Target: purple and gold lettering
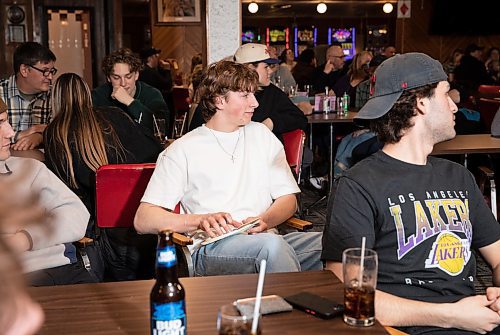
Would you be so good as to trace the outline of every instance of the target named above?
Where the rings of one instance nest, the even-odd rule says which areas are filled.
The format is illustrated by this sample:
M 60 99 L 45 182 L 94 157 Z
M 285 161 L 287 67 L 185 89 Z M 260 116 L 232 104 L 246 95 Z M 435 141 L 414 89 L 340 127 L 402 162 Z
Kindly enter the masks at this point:
M 448 230 L 445 222 L 441 217 L 439 214 L 440 202 L 440 200 L 426 200 L 425 203 L 428 209 L 430 214 L 435 235 L 436 234 L 444 230 Z
M 397 206 L 393 206 L 389 208 L 392 217 L 393 217 L 396 228 L 398 243 L 398 259 L 400 259 L 410 250 L 415 246 L 414 236 L 413 235 L 409 237 L 407 243 L 405 240 L 405 233 L 403 224 L 401 216 L 401 208 L 398 204 Z
M 416 221 L 416 236 L 415 243 L 418 244 L 424 240 L 428 238 L 434 234 L 434 232 L 430 224 L 426 214 L 422 205 L 420 201 L 415 201 L 414 206 Z
M 441 201 L 441 205 L 442 205 L 446 216 L 448 220 L 448 224 L 449 230 L 456 231 L 462 231 L 460 223 L 458 220 L 456 208 L 455 199 L 445 199 Z

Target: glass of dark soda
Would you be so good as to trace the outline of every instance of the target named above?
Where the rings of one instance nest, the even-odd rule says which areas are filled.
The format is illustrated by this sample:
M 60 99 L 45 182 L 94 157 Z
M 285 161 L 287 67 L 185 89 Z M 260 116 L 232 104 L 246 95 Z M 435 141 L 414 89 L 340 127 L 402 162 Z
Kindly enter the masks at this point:
M 361 248 L 350 248 L 343 251 L 343 268 L 344 290 L 344 303 L 345 307 L 344 314 L 344 322 L 353 326 L 373 326 L 375 318 L 374 298 L 377 280 L 378 262 L 376 251 L 369 249 L 364 249 L 363 257 Z
M 251 333 L 253 319 L 253 315 L 242 315 L 237 308 L 235 304 L 228 304 L 220 307 L 217 320 L 217 329 L 219 335 L 250 335 Z M 259 320 L 258 325 L 257 331 L 257 335 L 261 335 L 261 320 Z

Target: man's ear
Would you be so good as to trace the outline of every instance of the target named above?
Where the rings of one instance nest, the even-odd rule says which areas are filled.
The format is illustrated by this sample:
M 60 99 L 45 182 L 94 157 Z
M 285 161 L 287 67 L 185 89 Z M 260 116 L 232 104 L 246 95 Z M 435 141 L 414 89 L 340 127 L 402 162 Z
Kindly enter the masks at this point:
M 216 96 L 214 103 L 215 101 L 215 105 L 218 110 L 224 105 L 225 101 L 224 97 L 220 96 L 218 96 L 217 98 Z
M 19 72 L 22 77 L 26 77 L 28 76 L 29 66 L 25 64 L 21 64 L 19 68 Z
M 423 115 L 427 114 L 427 107 L 429 103 L 429 99 L 428 98 L 418 97 L 416 99 L 416 109 L 418 113 Z

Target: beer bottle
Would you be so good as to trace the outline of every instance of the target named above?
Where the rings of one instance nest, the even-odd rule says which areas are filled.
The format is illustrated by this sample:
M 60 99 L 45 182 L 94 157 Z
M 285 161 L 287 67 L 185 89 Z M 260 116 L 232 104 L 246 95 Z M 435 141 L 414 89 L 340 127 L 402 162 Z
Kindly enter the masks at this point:
M 185 335 L 187 326 L 185 300 L 185 291 L 177 276 L 177 265 L 176 252 L 172 237 L 173 232 L 170 230 L 160 231 L 156 257 L 156 282 L 151 291 L 150 298 L 150 315 L 151 335 Z

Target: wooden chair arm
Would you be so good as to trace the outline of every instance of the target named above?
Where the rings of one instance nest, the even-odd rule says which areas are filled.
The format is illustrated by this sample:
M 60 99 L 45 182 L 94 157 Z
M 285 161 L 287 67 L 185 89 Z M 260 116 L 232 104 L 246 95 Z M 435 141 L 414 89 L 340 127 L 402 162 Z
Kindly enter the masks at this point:
M 284 223 L 291 227 L 292 227 L 299 230 L 305 230 L 310 228 L 314 225 L 311 222 L 299 219 L 295 217 L 290 217 L 292 218 L 287 219 Z
M 87 244 L 89 244 L 93 242 L 94 240 L 91 238 L 84 236 L 83 238 L 76 242 L 84 246 Z
M 489 168 L 485 166 L 479 166 L 478 169 L 488 178 L 493 178 L 494 176 L 494 171 L 493 171 Z
M 185 246 L 193 244 L 193 243 L 192 239 L 182 234 L 176 233 L 174 231 L 173 235 L 173 239 L 174 243 L 180 246 Z
M 391 327 L 387 326 L 384 327 L 387 332 L 392 335 L 408 335 L 407 333 L 403 332 Z

